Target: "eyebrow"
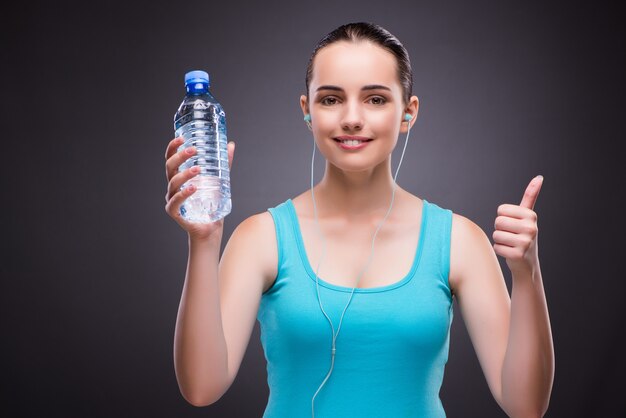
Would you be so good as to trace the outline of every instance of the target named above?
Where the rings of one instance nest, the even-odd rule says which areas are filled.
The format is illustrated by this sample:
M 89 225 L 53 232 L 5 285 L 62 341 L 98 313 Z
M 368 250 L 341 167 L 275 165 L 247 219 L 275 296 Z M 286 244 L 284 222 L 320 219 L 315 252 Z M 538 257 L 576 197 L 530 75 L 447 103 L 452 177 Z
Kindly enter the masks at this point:
M 367 85 L 361 88 L 362 91 L 371 90 L 377 90 L 379 89 L 391 91 L 391 89 L 383 85 Z M 325 90 L 344 91 L 341 87 L 330 85 L 324 85 L 317 88 L 316 91 Z

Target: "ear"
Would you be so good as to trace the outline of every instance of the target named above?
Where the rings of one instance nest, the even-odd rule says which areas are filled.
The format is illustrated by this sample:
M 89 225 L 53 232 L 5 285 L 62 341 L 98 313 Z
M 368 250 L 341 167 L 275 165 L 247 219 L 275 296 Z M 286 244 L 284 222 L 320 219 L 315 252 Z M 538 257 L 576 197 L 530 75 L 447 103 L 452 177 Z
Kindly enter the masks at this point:
M 406 133 L 408 129 L 409 123 L 412 128 L 417 118 L 418 113 L 419 109 L 419 100 L 417 96 L 412 96 L 410 99 L 408 104 L 402 114 L 402 122 L 400 130 L 401 133 Z M 412 119 L 406 123 L 404 120 L 404 113 L 408 113 L 412 115 Z
M 309 110 L 308 104 L 307 97 L 306 95 L 301 95 L 300 98 L 300 104 L 303 114 L 303 116 L 310 113 Z

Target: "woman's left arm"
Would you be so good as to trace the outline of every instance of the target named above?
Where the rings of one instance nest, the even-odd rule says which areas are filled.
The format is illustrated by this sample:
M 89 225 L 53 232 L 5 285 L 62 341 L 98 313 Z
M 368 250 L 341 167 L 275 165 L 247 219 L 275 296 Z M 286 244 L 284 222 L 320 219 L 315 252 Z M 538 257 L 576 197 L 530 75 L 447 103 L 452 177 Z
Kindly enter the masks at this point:
M 537 216 L 533 208 L 543 181 L 540 176 L 530 181 L 520 205 L 507 204 L 499 206 L 493 236 L 493 247 L 481 229 L 469 220 L 456 215 L 453 222 L 450 281 L 457 298 L 467 328 L 493 395 L 501 407 L 511 418 L 542 417 L 548 408 L 554 374 L 554 352 L 548 312 L 539 263 L 537 245 Z M 495 253 L 504 257 L 512 275 L 512 290 L 510 300 Z
M 535 416 L 543 416 L 548 407 L 554 375 L 554 350 L 548 311 L 539 262 L 537 240 L 538 233 L 537 216 L 533 209 L 543 182 L 543 177 L 536 177 L 529 184 L 519 206 L 506 204 L 499 206 L 493 236 L 495 253 L 505 258 L 512 275 L 511 310 L 510 327 L 507 345 L 502 371 L 502 401 L 506 408 L 512 411 L 525 411 L 530 406 L 532 411 L 537 411 Z

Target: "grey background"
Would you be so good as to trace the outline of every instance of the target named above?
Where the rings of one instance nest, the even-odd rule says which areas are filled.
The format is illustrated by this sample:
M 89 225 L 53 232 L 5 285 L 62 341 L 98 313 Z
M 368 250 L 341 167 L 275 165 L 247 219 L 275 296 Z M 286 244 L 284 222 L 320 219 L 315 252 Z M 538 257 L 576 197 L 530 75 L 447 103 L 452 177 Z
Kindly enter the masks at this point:
M 0 415 L 14 417 L 180 417 L 261 416 L 267 396 L 265 362 L 256 327 L 239 376 L 221 401 L 201 410 L 186 403 L 178 392 L 172 361 L 173 332 L 187 258 L 186 234 L 164 213 L 164 151 L 173 134 L 172 117 L 184 94 L 183 73 L 200 67 L 211 72 L 213 92 L 226 109 L 230 139 L 238 143 L 232 175 L 233 211 L 226 219 L 223 246 L 239 222 L 308 189 L 312 144 L 298 105 L 307 59 L 319 38 L 342 23 L 365 20 L 379 23 L 396 35 L 408 49 L 414 69 L 414 92 L 422 102 L 397 182 L 413 193 L 474 220 L 490 236 L 499 203 L 518 203 L 530 178 L 541 173 L 546 179 L 537 203 L 540 256 L 556 351 L 556 375 L 548 417 L 613 417 L 624 412 L 623 301 L 623 244 L 621 144 L 624 107 L 624 31 L 619 13 L 605 5 L 487 1 L 418 2 L 389 0 L 329 2 L 144 2 L 20 3 L 2 13 L 2 112 L 3 142 L 1 184 L 3 195 L 0 307 L 2 342 Z M 490 394 L 456 305 L 449 356 L 441 397 L 449 417 L 504 417 Z M 316 181 L 322 177 L 323 161 L 317 154 Z M 500 259 L 510 288 L 510 272 Z M 402 149 L 394 153 L 394 172 Z

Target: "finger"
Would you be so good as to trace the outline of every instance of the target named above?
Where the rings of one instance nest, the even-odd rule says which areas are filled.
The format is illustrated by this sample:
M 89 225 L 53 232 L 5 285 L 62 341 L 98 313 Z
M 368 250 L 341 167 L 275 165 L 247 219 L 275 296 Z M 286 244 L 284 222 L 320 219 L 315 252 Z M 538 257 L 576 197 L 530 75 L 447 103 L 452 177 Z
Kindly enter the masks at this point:
M 521 241 L 518 234 L 513 233 L 499 230 L 496 230 L 492 235 L 493 240 L 495 244 L 511 247 L 515 247 L 520 245 Z
M 168 144 L 167 149 L 166 147 L 165 159 L 166 161 L 175 153 L 177 149 L 184 141 L 183 137 L 179 137 L 172 139 Z
M 532 210 L 535 204 L 543 182 L 543 176 L 539 175 L 532 179 L 526 189 L 520 205 L 521 206 Z
M 493 245 L 493 247 L 496 254 L 508 260 L 512 260 L 521 257 L 521 252 L 519 248 L 502 245 L 497 243 Z
M 192 146 L 184 149 L 174 154 L 167 160 L 166 165 L 166 176 L 169 182 L 179 171 L 179 166 L 183 163 L 188 159 L 196 154 L 196 148 Z
M 168 201 L 172 198 L 175 193 L 177 193 L 184 184 L 186 182 L 190 179 L 196 176 L 200 173 L 201 167 L 195 166 L 180 172 L 172 177 L 168 184 L 168 187 L 165 199 Z
M 537 214 L 532 210 L 518 205 L 508 204 L 503 204 L 498 207 L 497 211 L 497 215 L 502 216 L 508 217 L 516 219 L 528 219 L 534 222 L 537 220 Z
M 494 229 L 504 231 L 510 232 L 518 234 L 525 233 L 532 233 L 535 227 L 535 223 L 531 220 L 526 218 L 522 219 L 513 218 L 506 216 L 498 216 L 494 223 Z
M 191 184 L 190 185 L 176 193 L 169 200 L 165 206 L 165 211 L 181 225 L 185 222 L 180 212 L 180 209 L 184 201 L 196 191 L 195 185 Z
M 232 141 L 228 143 L 228 152 L 229 170 L 232 166 L 232 162 L 234 157 L 235 143 L 236 142 Z

